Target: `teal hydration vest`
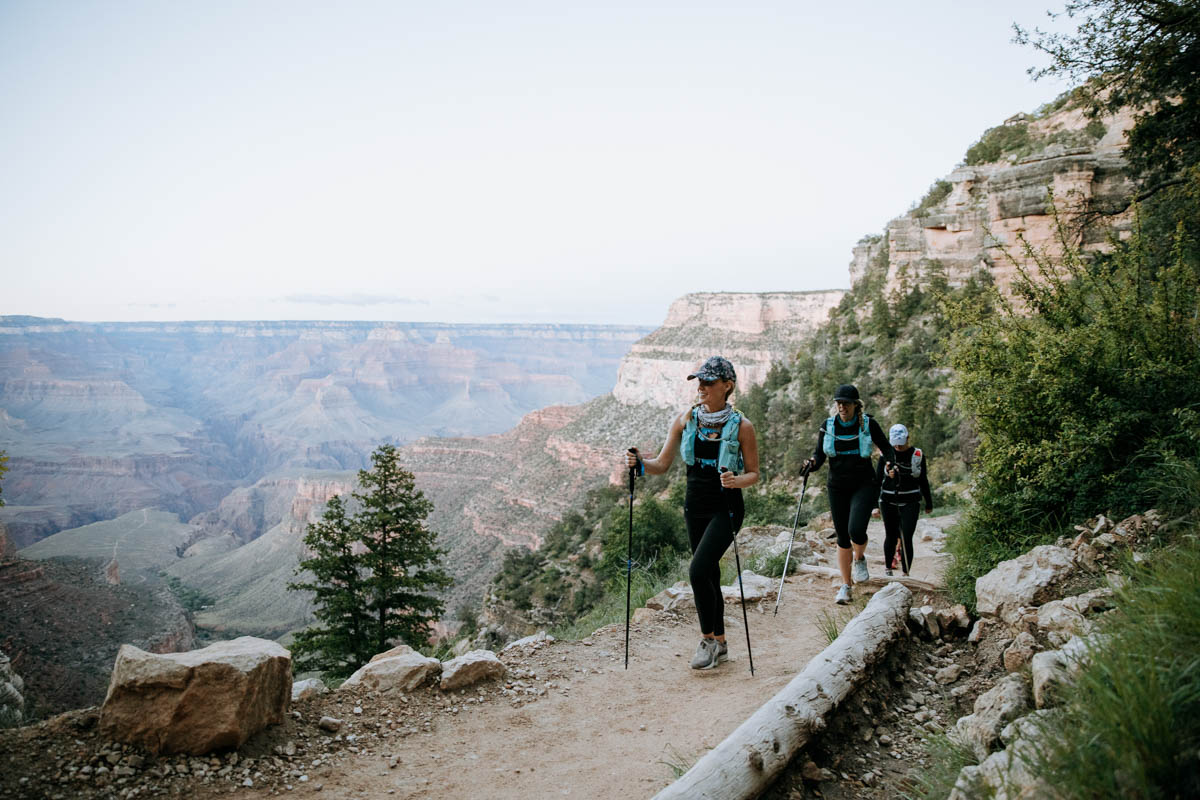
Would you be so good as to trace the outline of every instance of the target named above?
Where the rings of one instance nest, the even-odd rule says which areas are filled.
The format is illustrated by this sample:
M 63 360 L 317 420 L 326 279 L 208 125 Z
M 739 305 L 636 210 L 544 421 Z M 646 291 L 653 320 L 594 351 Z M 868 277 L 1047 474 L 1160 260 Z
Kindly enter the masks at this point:
M 826 456 L 831 457 L 839 455 L 835 448 L 835 439 L 845 441 L 857 438 L 858 442 L 858 455 L 864 458 L 870 458 L 872 443 L 869 430 L 869 424 L 870 418 L 864 414 L 861 418 L 860 430 L 856 434 L 840 435 L 836 433 L 836 417 L 831 417 L 826 420 L 824 427 L 825 436 L 823 440 L 823 449 Z M 843 456 L 851 453 L 842 453 Z
M 719 439 L 719 447 L 717 463 L 718 470 L 723 467 L 736 474 L 740 474 L 745 469 L 738 435 L 741 418 L 740 412 L 735 410 L 722 428 Z M 698 428 L 698 407 L 690 414 L 682 435 L 681 454 L 685 463 L 690 466 L 696 464 L 695 445 Z

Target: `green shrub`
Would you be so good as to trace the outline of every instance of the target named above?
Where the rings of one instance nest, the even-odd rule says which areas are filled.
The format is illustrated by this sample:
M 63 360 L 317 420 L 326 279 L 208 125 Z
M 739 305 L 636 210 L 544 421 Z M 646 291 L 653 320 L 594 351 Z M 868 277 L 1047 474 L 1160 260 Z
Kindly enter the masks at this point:
M 1037 773 L 1065 800 L 1104 797 L 1161 798 L 1200 797 L 1200 597 L 1200 552 L 1195 529 L 1174 548 L 1160 552 L 1150 567 L 1136 571 L 1127 588 L 1118 592 L 1115 601 L 1121 613 L 1105 615 L 1100 626 L 1103 636 L 1092 640 L 1088 664 L 1072 685 L 1062 691 L 1058 715 L 1046 719 L 1035 764 Z
M 1013 302 L 995 297 L 1008 311 L 988 324 L 970 312 L 962 314 L 949 351 L 958 399 L 975 422 L 979 439 L 975 460 L 974 505 L 961 529 L 947 541 L 956 561 L 947 574 L 960 601 L 973 602 L 973 577 L 1037 542 L 1051 540 L 1070 524 L 1102 510 L 1119 516 L 1161 502 L 1179 505 L 1200 493 L 1195 481 L 1178 485 L 1170 476 L 1195 475 L 1200 458 L 1200 430 L 1193 424 L 1200 401 L 1200 257 L 1182 221 L 1170 249 L 1153 246 L 1137 229 L 1128 241 L 1114 242 L 1111 254 L 1089 259 L 1069 247 L 1060 263 L 1030 249 L 1042 278 L 1036 281 L 1019 266 Z
M 633 510 L 632 558 L 636 566 L 654 575 L 661 575 L 675 566 L 680 555 L 686 555 L 690 550 L 681 510 L 650 495 L 637 502 Z M 600 571 L 607 579 L 624 578 L 626 571 L 626 560 L 630 550 L 628 507 L 613 509 L 606 524 Z
M 1017 122 L 988 129 L 982 138 L 968 149 L 965 158 L 965 163 L 969 166 L 998 162 L 1003 156 L 1013 153 L 1018 153 L 1032 147 L 1033 143 L 1028 124 L 1024 122 Z
M 930 209 L 938 205 L 949 195 L 953 188 L 951 182 L 944 180 L 938 180 L 929 189 L 925 195 L 917 204 L 912 212 L 914 216 L 919 217 L 928 216 Z

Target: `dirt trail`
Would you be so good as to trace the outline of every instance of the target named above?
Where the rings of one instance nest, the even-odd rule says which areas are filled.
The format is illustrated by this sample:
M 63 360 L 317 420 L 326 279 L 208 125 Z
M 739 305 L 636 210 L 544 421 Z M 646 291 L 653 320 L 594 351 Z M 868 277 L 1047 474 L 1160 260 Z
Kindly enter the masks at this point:
M 672 764 L 687 766 L 713 747 L 789 681 L 828 643 L 818 624 L 823 611 L 844 619 L 849 613 L 833 603 L 835 587 L 826 579 L 810 575 L 790 577 L 778 617 L 772 617 L 773 599 L 748 609 L 756 675 L 750 676 L 740 607 L 726 605 L 726 624 L 731 660 L 712 671 L 694 671 L 687 666 L 699 636 L 693 613 L 662 612 L 632 627 L 629 671 L 623 670 L 624 626 L 603 627 L 586 640 L 515 649 L 503 654 L 514 688 L 528 687 L 546 694 L 511 697 L 469 689 L 450 698 L 456 710 L 434 715 L 429 730 L 396 735 L 391 724 L 405 713 L 397 702 L 381 697 L 363 697 L 359 716 L 352 713 L 353 699 L 343 701 L 342 718 L 350 720 L 360 753 L 345 759 L 320 763 L 292 781 L 290 795 L 299 797 L 496 798 L 648 798 L 673 780 Z M 943 567 L 934 542 L 917 542 L 913 577 L 937 584 Z M 868 557 L 872 576 L 882 575 L 882 524 L 872 521 Z M 939 530 L 954 522 L 954 516 L 929 519 Z M 262 797 L 260 790 L 235 791 L 234 798 Z

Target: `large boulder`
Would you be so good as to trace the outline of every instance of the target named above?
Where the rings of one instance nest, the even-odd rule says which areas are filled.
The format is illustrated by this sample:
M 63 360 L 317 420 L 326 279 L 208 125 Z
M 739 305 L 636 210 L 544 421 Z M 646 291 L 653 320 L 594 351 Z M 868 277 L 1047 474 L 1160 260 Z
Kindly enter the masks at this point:
M 243 637 L 185 653 L 152 654 L 126 644 L 120 648 L 100 716 L 101 733 L 112 740 L 139 745 L 152 752 L 201 754 L 242 745 L 250 736 L 268 725 L 281 723 L 289 707 L 292 681 L 290 653 L 276 642 L 250 637 Z
M 396 655 L 379 654 L 349 677 L 340 688 L 359 688 L 371 691 L 387 692 L 396 691 L 408 692 L 414 690 L 441 670 L 441 663 L 438 659 L 424 656 L 408 647 L 408 652 L 400 652 Z
M 1067 548 L 1042 544 L 1014 559 L 1004 561 L 976 580 L 976 601 L 978 613 L 983 616 L 997 616 L 1009 624 L 1015 624 L 1020 620 L 1023 607 L 1040 605 L 1057 597 L 1058 588 L 1075 570 L 1076 566 L 1073 552 Z
M 495 678 L 503 677 L 507 671 L 506 665 L 498 659 L 493 652 L 485 650 L 474 650 L 443 663 L 440 687 L 443 690 L 452 690 Z
M 973 713 L 958 720 L 951 734 L 959 743 L 972 748 L 980 760 L 985 759 L 998 739 L 1005 726 L 1030 708 L 1030 690 L 1021 674 L 1012 674 L 1007 676 L 976 700 Z

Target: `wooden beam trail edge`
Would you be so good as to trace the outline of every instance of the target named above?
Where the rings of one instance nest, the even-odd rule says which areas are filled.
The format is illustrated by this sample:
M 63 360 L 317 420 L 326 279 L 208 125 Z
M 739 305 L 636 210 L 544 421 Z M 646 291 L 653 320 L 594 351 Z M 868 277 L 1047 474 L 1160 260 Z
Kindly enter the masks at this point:
M 738 800 L 755 797 L 764 792 L 797 752 L 814 735 L 825 728 L 827 716 L 865 679 L 870 666 L 882 657 L 890 643 L 905 633 L 912 596 L 910 589 L 895 581 L 876 593 L 863 611 L 847 624 L 837 639 L 809 662 L 805 669 L 687 772 L 656 795 L 654 800 Z

